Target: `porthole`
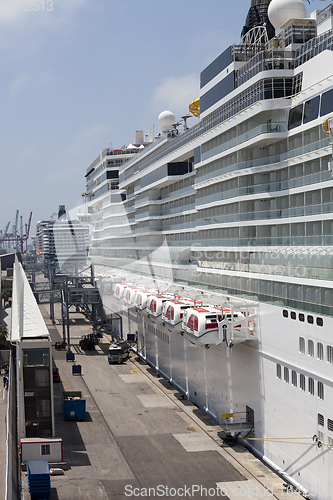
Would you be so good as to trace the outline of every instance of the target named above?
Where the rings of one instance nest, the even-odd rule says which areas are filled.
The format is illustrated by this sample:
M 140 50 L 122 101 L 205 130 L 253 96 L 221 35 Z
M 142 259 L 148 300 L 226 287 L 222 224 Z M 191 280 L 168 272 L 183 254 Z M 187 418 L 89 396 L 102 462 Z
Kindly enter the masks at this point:
M 283 313 L 283 317 L 288 318 L 288 310 L 283 310 L 282 315 Z
M 316 321 L 317 326 L 323 326 L 323 318 L 319 317 L 318 318 L 317 316 Z
M 313 324 L 314 323 L 314 319 L 312 315 L 308 315 L 307 317 L 307 321 L 309 324 Z
M 305 315 L 303 313 L 299 313 L 299 321 L 304 322 L 305 320 Z
M 297 317 L 295 312 L 293 310 L 290 314 L 291 319 L 296 320 L 296 316 Z

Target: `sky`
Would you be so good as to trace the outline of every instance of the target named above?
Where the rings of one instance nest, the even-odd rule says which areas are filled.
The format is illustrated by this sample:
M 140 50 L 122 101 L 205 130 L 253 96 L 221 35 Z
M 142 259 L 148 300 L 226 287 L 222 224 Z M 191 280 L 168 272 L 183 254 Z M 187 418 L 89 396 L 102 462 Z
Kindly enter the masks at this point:
M 37 0 L 0 0 L 0 49 L 1 71 L 0 87 L 1 119 L 0 148 L 0 230 L 4 230 L 8 221 L 12 227 L 18 209 L 25 223 L 33 211 L 30 235 L 34 235 L 38 220 L 48 220 L 61 204 L 71 208 L 81 203 L 85 190 L 85 171 L 105 147 L 119 148 L 135 141 L 135 130 L 142 130 L 150 137 L 159 132 L 158 116 L 161 111 L 171 110 L 178 119 L 188 112 L 188 104 L 199 95 L 199 73 L 230 44 L 239 42 L 241 32 L 250 4 L 250 0 L 231 2 L 224 0 L 181 0 L 170 2 L 158 0 Z M 324 9 L 329 1 L 313 0 L 310 5 L 306 2 L 308 14 L 315 9 Z M 187 125 L 194 125 L 197 119 L 191 118 Z

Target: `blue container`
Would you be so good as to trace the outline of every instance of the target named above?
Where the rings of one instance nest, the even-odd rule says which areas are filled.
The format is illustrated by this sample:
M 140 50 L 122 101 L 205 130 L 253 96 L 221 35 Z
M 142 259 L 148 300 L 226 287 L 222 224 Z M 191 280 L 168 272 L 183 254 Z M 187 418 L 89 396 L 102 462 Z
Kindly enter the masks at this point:
M 66 361 L 74 361 L 75 357 L 75 354 L 73 352 L 69 351 L 67 351 L 66 354 Z
M 50 472 L 48 463 L 45 459 L 44 461 L 27 461 L 27 469 L 29 492 L 32 500 L 48 500 L 51 490 Z
M 73 376 L 74 374 L 78 374 L 81 375 L 81 365 L 73 365 L 72 368 L 72 372 Z
M 82 395 L 81 391 L 63 391 L 62 396 L 62 410 L 65 420 L 84 420 L 86 416 L 86 400 L 82 399 Z

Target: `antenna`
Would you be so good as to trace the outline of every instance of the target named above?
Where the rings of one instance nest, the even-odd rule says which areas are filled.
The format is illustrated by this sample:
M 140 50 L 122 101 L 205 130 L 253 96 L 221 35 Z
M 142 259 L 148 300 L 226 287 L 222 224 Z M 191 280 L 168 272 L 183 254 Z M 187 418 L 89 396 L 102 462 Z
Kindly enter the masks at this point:
M 184 131 L 188 130 L 187 123 L 187 119 L 192 117 L 193 116 L 189 113 L 187 113 L 187 114 L 181 117 L 184 121 Z

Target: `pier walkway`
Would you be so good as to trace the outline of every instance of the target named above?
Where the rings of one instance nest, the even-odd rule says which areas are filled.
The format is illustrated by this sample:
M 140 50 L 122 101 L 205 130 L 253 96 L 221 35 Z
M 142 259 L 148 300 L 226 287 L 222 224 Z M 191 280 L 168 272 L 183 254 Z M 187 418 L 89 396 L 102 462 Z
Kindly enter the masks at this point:
M 226 442 L 220 428 L 188 400 L 184 400 L 174 387 L 158 375 L 147 365 L 134 356 L 123 365 L 109 365 L 107 359 L 108 337 L 104 336 L 95 352 L 84 352 L 78 346 L 80 336 L 91 332 L 92 327 L 84 322 L 82 315 L 73 313 L 70 328 L 75 361 L 82 366 L 82 375 L 72 375 L 72 362 L 66 362 L 65 351 L 53 351 L 55 365 L 59 368 L 62 383 L 54 385 L 56 436 L 63 439 L 64 458 L 68 467 L 63 476 L 51 476 L 51 491 L 50 500 L 78 499 L 83 500 L 122 500 L 128 498 L 191 498 L 195 499 L 223 497 L 235 500 L 242 496 L 248 500 L 265 499 L 269 496 L 278 500 L 284 500 L 291 497 L 283 490 L 283 481 L 239 444 Z M 61 411 L 61 391 L 80 390 L 87 402 L 87 418 L 83 421 L 65 421 Z M 53 342 L 60 340 L 61 328 L 60 324 L 52 325 L 46 306 L 40 306 Z M 29 498 L 26 475 L 23 471 L 24 498 Z M 292 499 L 299 500 L 298 494 L 294 492 Z M 56 309 L 56 318 L 61 316 Z

